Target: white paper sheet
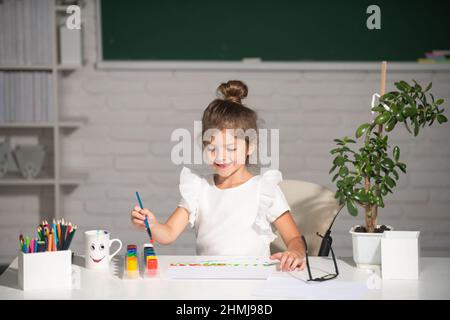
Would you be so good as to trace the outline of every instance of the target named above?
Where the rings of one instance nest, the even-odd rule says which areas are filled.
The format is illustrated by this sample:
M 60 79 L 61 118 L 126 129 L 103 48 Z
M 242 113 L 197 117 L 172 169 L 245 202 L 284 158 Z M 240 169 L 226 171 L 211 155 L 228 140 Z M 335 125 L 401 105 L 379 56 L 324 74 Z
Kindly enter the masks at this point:
M 365 281 L 342 281 L 339 276 L 334 279 L 322 282 L 308 282 L 309 277 L 306 267 L 303 271 L 285 272 L 273 272 L 266 282 L 265 280 L 251 293 L 256 296 L 261 296 L 269 298 L 317 299 L 330 299 L 334 300 L 345 299 L 361 299 L 369 290 Z M 321 277 L 327 274 L 335 272 L 334 266 L 331 258 L 314 257 L 310 257 L 311 271 L 313 278 Z M 337 262 L 341 274 L 349 272 L 349 266 L 338 259 Z
M 283 298 L 306 299 L 329 299 L 333 300 L 346 299 L 360 299 L 365 295 L 368 289 L 365 283 L 359 282 L 338 281 L 339 278 L 323 282 L 305 282 L 308 278 L 307 271 L 306 270 L 299 272 L 294 272 L 291 274 L 278 272 L 274 273 L 251 293 L 256 296 L 263 296 L 269 298 Z M 316 270 L 314 276 L 322 276 Z
M 277 261 L 257 257 L 255 258 L 224 259 L 206 260 L 180 261 L 169 266 L 166 274 L 168 278 L 177 279 L 267 279 L 276 269 L 276 265 Z

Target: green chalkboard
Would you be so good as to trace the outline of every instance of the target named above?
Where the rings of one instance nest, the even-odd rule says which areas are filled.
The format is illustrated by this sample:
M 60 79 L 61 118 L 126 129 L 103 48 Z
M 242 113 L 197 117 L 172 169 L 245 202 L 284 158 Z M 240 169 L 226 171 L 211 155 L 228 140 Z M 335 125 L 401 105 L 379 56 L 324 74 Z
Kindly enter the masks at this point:
M 187 60 L 198 61 L 219 60 L 234 61 L 249 57 L 258 57 L 267 61 L 376 61 L 380 60 L 403 61 L 413 61 L 434 49 L 450 49 L 450 1 L 446 0 L 369 0 L 318 0 L 314 1 L 290 0 L 190 0 L 102 0 L 100 5 L 102 46 L 102 57 L 104 61 L 130 60 Z M 381 10 L 381 30 L 369 30 L 366 26 L 368 5 L 377 4 Z

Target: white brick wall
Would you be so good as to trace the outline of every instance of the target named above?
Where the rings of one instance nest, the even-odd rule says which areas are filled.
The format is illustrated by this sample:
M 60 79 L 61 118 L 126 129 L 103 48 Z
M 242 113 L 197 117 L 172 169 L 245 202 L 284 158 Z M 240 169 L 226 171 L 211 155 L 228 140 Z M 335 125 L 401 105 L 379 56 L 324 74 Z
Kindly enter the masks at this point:
M 285 179 L 300 179 L 320 184 L 335 190 L 328 173 L 332 159 L 328 152 L 334 147 L 333 139 L 346 135 L 352 135 L 359 124 L 369 120 L 371 94 L 379 90 L 379 72 L 333 72 L 165 71 L 107 71 L 94 69 L 96 53 L 95 25 L 92 2 L 87 2 L 87 7 L 83 12 L 87 66 L 64 76 L 60 90 L 62 116 L 86 116 L 90 122 L 85 126 L 64 137 L 62 144 L 62 157 L 65 168 L 89 171 L 89 180 L 79 188 L 64 190 L 63 216 L 79 225 L 81 229 L 74 240 L 74 249 L 81 252 L 83 240 L 82 231 L 92 228 L 106 228 L 126 243 L 143 243 L 147 234 L 135 230 L 130 226 L 129 211 L 136 203 L 134 192 L 139 189 L 145 205 L 150 207 L 162 221 L 173 211 L 179 201 L 178 176 L 181 169 L 170 162 L 170 134 L 176 128 L 183 127 L 193 131 L 193 121 L 201 118 L 202 111 L 214 97 L 214 90 L 222 80 L 241 79 L 248 84 L 250 92 L 247 104 L 256 109 L 269 127 L 280 128 L 280 168 Z M 402 175 L 394 194 L 386 198 L 386 208 L 380 210 L 380 223 L 392 225 L 399 230 L 422 230 L 422 254 L 429 256 L 437 255 L 450 256 L 450 216 L 448 208 L 450 204 L 450 127 L 448 123 L 441 126 L 426 127 L 415 139 L 400 127 L 390 136 L 391 144 L 401 146 L 401 158 L 408 166 L 408 174 Z M 39 207 L 45 208 L 45 197 L 40 205 L 33 192 L 23 189 L 25 194 L 19 196 L 3 188 L 0 193 L 0 262 L 8 262 L 16 253 L 16 243 L 19 232 L 30 233 L 45 212 L 39 213 Z M 435 95 L 446 99 L 446 108 L 448 114 L 450 97 L 450 72 L 388 72 L 388 90 L 393 88 L 393 81 L 414 79 L 424 83 L 432 81 Z M 363 222 L 362 216 L 355 219 L 346 212 L 342 212 L 334 227 L 334 241 L 338 256 L 351 256 L 351 241 L 348 231 L 352 225 Z M 157 252 L 164 254 L 195 254 L 193 232 L 189 228 L 174 245 L 157 247 Z

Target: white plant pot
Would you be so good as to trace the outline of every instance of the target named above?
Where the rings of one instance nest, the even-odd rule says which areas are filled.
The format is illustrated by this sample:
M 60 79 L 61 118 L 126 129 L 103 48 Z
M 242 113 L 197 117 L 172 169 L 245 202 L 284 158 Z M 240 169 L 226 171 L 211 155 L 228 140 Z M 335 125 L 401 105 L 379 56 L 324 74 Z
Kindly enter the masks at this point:
M 381 240 L 383 236 L 383 233 L 375 233 L 355 232 L 354 229 L 360 226 L 355 226 L 349 231 L 352 236 L 353 259 L 358 268 L 373 268 L 380 267 L 381 263 Z M 390 226 L 386 226 L 392 230 L 394 229 Z M 378 224 L 376 228 L 380 227 Z

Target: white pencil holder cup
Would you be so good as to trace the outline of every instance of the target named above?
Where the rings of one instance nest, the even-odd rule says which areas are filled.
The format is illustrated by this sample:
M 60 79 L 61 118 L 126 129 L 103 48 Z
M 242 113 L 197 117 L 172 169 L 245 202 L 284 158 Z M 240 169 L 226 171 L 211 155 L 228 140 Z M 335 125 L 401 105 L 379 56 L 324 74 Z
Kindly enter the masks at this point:
M 18 261 L 18 280 L 19 286 L 22 290 L 53 289 L 70 289 L 72 285 L 72 252 L 69 250 L 64 250 L 60 251 L 28 253 L 19 252 Z

